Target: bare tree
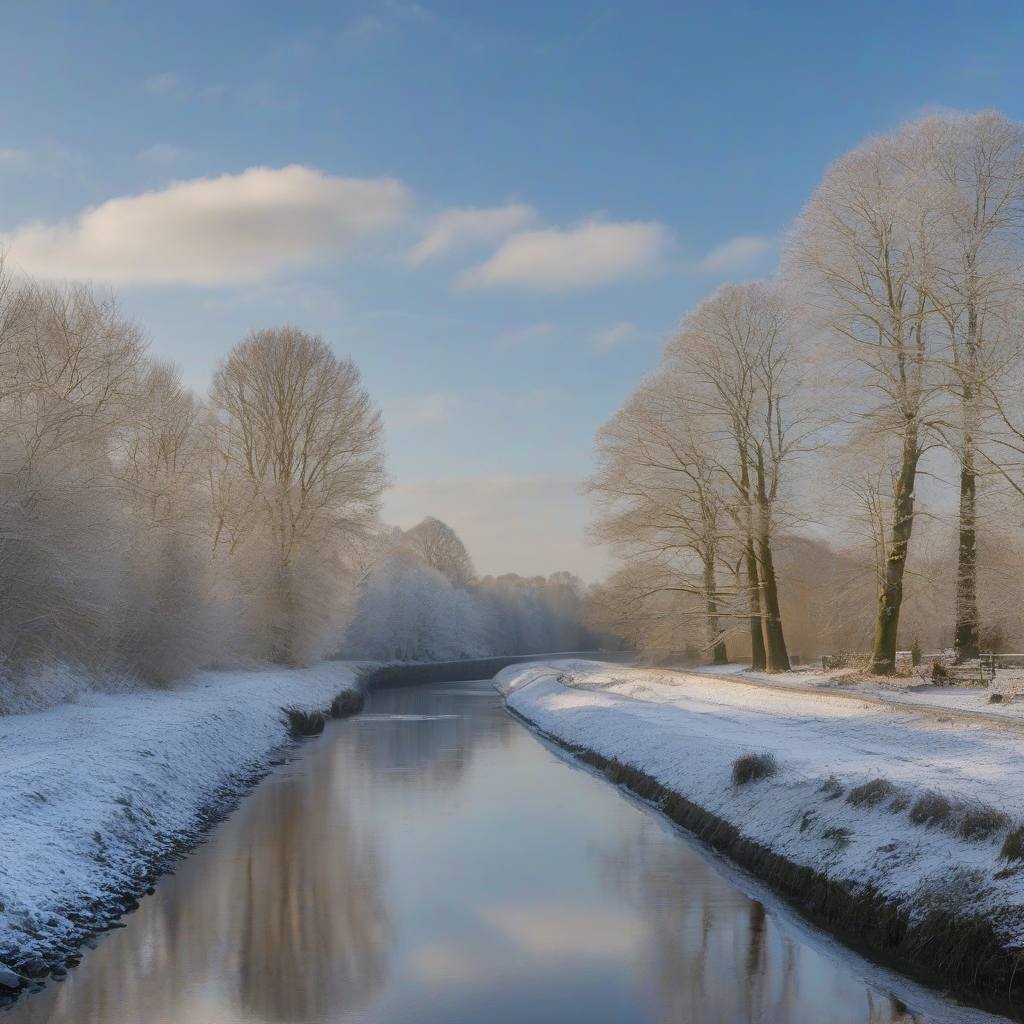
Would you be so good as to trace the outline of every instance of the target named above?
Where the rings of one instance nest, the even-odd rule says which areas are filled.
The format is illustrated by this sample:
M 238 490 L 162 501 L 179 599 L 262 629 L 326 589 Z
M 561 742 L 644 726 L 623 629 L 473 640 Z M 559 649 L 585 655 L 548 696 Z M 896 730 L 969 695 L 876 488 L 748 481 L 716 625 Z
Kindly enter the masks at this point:
M 832 378 L 844 381 L 847 405 L 838 413 L 873 431 L 879 451 L 896 447 L 891 530 L 884 566 L 880 574 L 872 670 L 877 673 L 893 672 L 907 555 L 914 519 L 915 485 L 920 458 L 927 447 L 942 396 L 936 349 L 936 312 L 931 296 L 936 254 L 943 233 L 938 210 L 920 201 L 928 154 L 913 129 L 903 129 L 893 137 L 873 137 L 831 166 L 801 215 L 790 242 L 786 267 L 816 324 Z
M 215 370 L 209 394 L 215 415 L 211 431 L 216 472 L 211 474 L 218 521 L 213 545 L 227 544 L 233 554 L 253 545 L 268 556 L 257 588 L 268 602 L 270 656 L 287 663 L 299 663 L 309 656 L 311 622 L 317 601 L 309 590 L 317 565 L 328 559 L 334 546 L 347 537 L 363 534 L 375 521 L 381 493 L 386 485 L 382 423 L 351 359 L 338 359 L 323 338 L 289 327 L 255 331 L 233 349 Z
M 599 467 L 584 489 L 594 495 L 597 517 L 591 531 L 596 540 L 610 544 L 620 559 L 634 567 L 629 576 L 644 614 L 649 614 L 649 600 L 655 593 L 685 593 L 700 596 L 705 620 L 705 651 L 717 665 L 728 662 L 725 633 L 721 627 L 719 573 L 723 552 L 723 521 L 727 515 L 716 475 L 709 437 L 701 436 L 701 420 L 679 375 L 662 368 L 643 381 L 622 407 L 596 434 L 595 446 Z
M 429 516 L 403 534 L 402 540 L 429 565 L 442 573 L 453 583 L 459 586 L 466 586 L 475 579 L 475 571 L 471 558 L 462 541 L 451 527 L 436 518 Z
M 707 427 L 716 463 L 732 494 L 727 504 L 743 542 L 749 593 L 752 667 L 778 671 L 789 669 L 771 542 L 775 529 L 784 468 L 798 446 L 800 435 L 792 417 L 796 385 L 793 372 L 791 318 L 786 298 L 781 288 L 756 282 L 724 286 L 687 316 L 666 349 L 666 364 L 686 381 Z
M 979 457 L 997 467 L 1000 462 L 983 442 L 994 404 L 988 398 L 994 394 L 1006 404 L 1005 385 L 1013 380 L 1007 365 L 1019 358 L 1020 348 L 1012 313 L 1024 281 L 1022 249 L 1024 238 L 1024 129 L 996 111 L 973 115 L 957 114 L 929 117 L 911 127 L 927 151 L 927 186 L 919 192 L 923 202 L 940 211 L 942 234 L 935 271 L 928 283 L 930 296 L 945 324 L 949 348 L 947 362 L 955 415 L 943 433 L 959 464 L 959 537 L 954 645 L 960 661 L 979 654 L 979 622 L 977 588 L 977 490 Z

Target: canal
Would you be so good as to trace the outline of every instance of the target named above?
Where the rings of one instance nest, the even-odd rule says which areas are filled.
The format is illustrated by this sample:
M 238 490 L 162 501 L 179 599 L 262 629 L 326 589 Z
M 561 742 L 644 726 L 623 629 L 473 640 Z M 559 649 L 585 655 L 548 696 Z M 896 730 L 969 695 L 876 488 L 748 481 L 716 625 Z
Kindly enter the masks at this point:
M 986 1019 L 873 967 L 809 928 L 650 811 L 545 745 L 507 712 L 489 680 L 384 690 L 372 694 L 363 715 L 329 725 L 321 738 L 302 744 L 270 777 L 114 931 L 101 938 L 65 980 L 25 999 L 7 1014 L 8 1024 L 249 1024 L 253 1022 L 443 1022 L 447 1024 L 654 1022 L 809 1024 Z

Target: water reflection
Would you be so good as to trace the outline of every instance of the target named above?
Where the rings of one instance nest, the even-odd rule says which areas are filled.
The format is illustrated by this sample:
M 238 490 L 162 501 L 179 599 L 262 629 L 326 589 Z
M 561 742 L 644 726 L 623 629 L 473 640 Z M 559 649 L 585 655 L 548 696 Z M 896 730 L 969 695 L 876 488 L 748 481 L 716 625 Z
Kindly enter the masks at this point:
M 628 802 L 604 782 L 567 765 L 506 714 L 488 683 L 375 693 L 364 716 L 330 726 L 322 739 L 304 745 L 299 760 L 273 774 L 228 822 L 128 919 L 128 927 L 107 937 L 64 982 L 22 1002 L 8 1017 L 11 1024 L 253 1024 L 257 1022 L 373 1022 L 660 1024 L 895 1024 L 917 1020 L 882 985 L 869 982 L 744 894 L 651 813 Z
M 386 982 L 391 929 L 382 892 L 381 860 L 373 836 L 359 831 L 351 813 L 352 750 L 337 743 L 317 750 L 318 756 L 267 781 L 237 815 L 219 829 L 215 841 L 184 862 L 130 918 L 130 927 L 113 933 L 61 984 L 25 1001 L 12 1015 L 19 1021 L 92 1024 L 119 1022 L 234 1020 L 281 1022 L 319 1021 L 366 1003 Z
M 595 850 L 602 876 L 639 908 L 648 938 L 648 955 L 640 961 L 641 976 L 656 1005 L 656 1019 L 661 1022 L 720 1021 L 753 1024 L 815 1020 L 814 1014 L 829 1004 L 829 1020 L 885 1024 L 909 1024 L 926 1018 L 912 1014 L 898 998 L 875 990 L 829 963 L 824 956 L 773 924 L 761 902 L 747 898 L 686 845 L 653 841 L 649 834 L 632 837 L 616 849 Z M 659 826 L 646 822 L 644 833 Z

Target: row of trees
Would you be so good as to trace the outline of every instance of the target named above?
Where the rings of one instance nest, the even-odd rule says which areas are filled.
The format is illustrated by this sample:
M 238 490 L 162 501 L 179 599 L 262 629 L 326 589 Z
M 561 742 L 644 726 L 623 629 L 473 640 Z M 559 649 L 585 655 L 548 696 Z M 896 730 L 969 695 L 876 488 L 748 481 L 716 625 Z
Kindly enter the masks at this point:
M 778 670 L 789 667 L 773 547 L 785 535 L 827 533 L 852 552 L 865 530 L 873 553 L 876 587 L 872 666 L 878 674 L 893 671 L 911 540 L 919 510 L 918 481 L 954 476 L 957 549 L 954 644 L 960 659 L 978 656 L 980 628 L 978 581 L 979 496 L 989 495 L 992 524 L 1020 520 L 1006 496 L 1024 494 L 1024 129 L 997 112 L 929 116 L 866 142 L 830 167 L 789 235 L 778 280 L 723 287 L 683 319 L 658 366 L 597 435 L 598 469 L 588 486 L 596 501 L 595 536 L 610 543 L 622 561 L 605 594 L 622 622 L 659 614 L 675 594 L 701 603 L 704 651 L 716 661 L 726 660 L 726 635 L 744 621 L 754 667 Z
M 358 608 L 348 634 L 348 647 L 354 655 L 378 660 L 441 661 L 489 656 L 593 650 L 610 640 L 582 624 L 590 615 L 590 597 L 579 578 L 568 572 L 527 578 L 512 574 L 478 579 L 470 556 L 453 529 L 431 516 L 406 532 L 394 529 L 378 534 L 363 580 Z
M 137 678 L 163 684 L 203 666 L 271 661 L 295 666 L 354 647 L 371 656 L 420 658 L 547 650 L 584 646 L 585 597 L 578 580 L 564 573 L 547 580 L 477 580 L 470 557 L 453 530 L 433 518 L 404 533 L 379 522 L 379 505 L 387 483 L 383 422 L 350 358 L 338 358 L 323 338 L 289 327 L 254 331 L 219 361 L 204 399 L 184 385 L 178 368 L 150 356 L 145 331 L 110 298 L 79 285 L 44 284 L 13 275 L 0 266 L 0 712 L 72 695 L 81 668 L 117 683 Z
M 375 524 L 380 496 L 386 484 L 382 423 L 350 360 L 338 359 L 322 339 L 290 328 L 254 332 L 218 365 L 205 401 L 185 387 L 177 368 L 150 357 L 144 330 L 113 301 L 82 286 L 49 285 L 18 278 L 0 269 L 0 652 L 8 696 L 19 681 L 60 664 L 163 682 L 220 659 L 266 658 L 287 663 L 303 662 L 339 643 L 345 603 L 355 599 L 355 585 L 341 586 Z

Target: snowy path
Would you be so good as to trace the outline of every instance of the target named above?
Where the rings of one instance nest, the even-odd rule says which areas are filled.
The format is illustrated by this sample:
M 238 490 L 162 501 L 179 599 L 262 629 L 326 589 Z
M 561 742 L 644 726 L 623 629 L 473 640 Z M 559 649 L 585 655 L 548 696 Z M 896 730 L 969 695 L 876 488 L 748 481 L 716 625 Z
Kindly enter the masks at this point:
M 919 709 L 881 699 L 763 685 L 715 675 L 579 663 L 506 669 L 495 680 L 513 709 L 552 736 L 639 769 L 793 862 L 824 870 L 833 877 L 873 883 L 886 895 L 913 900 L 948 885 L 973 906 L 998 917 L 1006 940 L 1024 941 L 1020 909 L 1024 899 L 1024 877 L 998 858 L 1007 825 L 974 842 L 956 837 L 953 825 L 980 802 L 1006 813 L 1014 825 L 1024 819 L 1024 731 L 1015 726 L 933 708 Z M 739 755 L 758 751 L 771 751 L 781 764 L 776 776 L 742 786 L 732 785 L 732 764 Z M 909 811 L 925 791 L 938 791 L 953 804 L 945 826 L 913 824 Z M 833 775 L 847 796 L 852 788 L 879 777 L 896 788 L 873 806 L 852 804 L 824 785 Z
M 173 690 L 85 695 L 77 702 L 30 714 L 0 716 L 0 960 L 38 973 L 73 956 L 83 937 L 119 916 L 125 895 L 145 888 L 154 869 L 200 835 L 205 815 L 230 804 L 262 772 L 289 735 L 282 708 L 327 709 L 338 692 L 356 686 L 357 665 L 327 662 L 309 669 L 205 673 Z

